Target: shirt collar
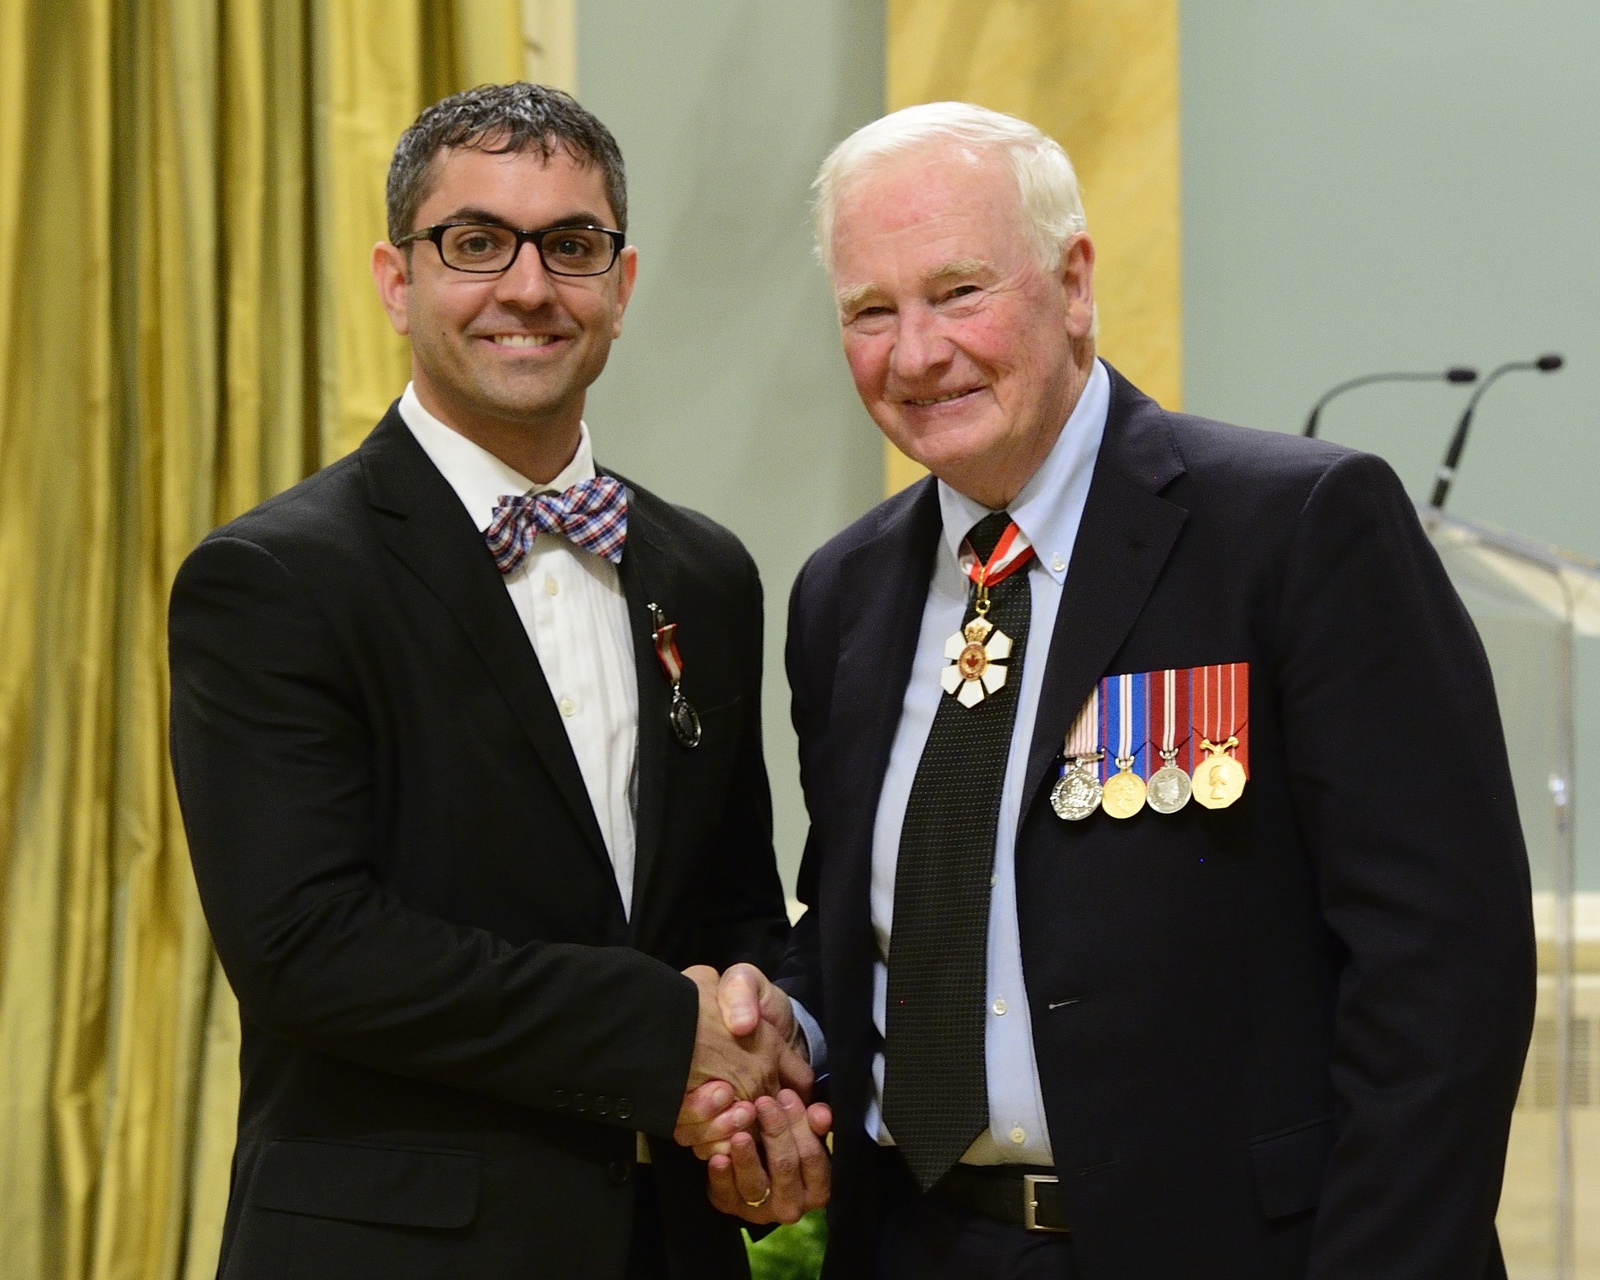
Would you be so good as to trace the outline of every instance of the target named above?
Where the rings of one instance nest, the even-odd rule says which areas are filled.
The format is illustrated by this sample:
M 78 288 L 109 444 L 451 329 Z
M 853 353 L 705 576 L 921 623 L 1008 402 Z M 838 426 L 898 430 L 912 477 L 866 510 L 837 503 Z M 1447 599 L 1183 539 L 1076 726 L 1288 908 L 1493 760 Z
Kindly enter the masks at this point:
M 1110 384 L 1105 365 L 1096 357 L 1082 393 L 1048 455 L 1008 508 L 1012 518 L 1035 548 L 1039 564 L 1058 584 L 1064 582 L 1094 465 L 1104 433 L 1109 406 Z M 945 543 L 952 558 L 959 560 L 963 540 L 975 524 L 991 513 L 990 509 L 939 480 L 937 484 Z
M 481 533 L 489 527 L 493 519 L 493 510 L 503 496 L 562 491 L 596 475 L 590 438 L 586 424 L 580 423 L 580 440 L 572 460 L 550 483 L 535 483 L 474 442 L 454 430 L 424 408 L 409 382 L 399 402 L 399 411 L 405 423 L 433 463 L 455 491 Z

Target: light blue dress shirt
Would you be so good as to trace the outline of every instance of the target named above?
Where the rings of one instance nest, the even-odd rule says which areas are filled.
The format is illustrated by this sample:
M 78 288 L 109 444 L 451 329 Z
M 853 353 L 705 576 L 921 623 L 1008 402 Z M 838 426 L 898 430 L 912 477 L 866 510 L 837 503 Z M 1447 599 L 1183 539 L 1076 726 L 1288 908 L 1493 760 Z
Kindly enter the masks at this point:
M 962 1159 L 967 1163 L 1053 1164 L 1024 983 L 1017 915 L 1014 853 L 1028 757 L 1050 641 L 1107 416 L 1110 386 L 1106 368 L 1096 359 L 1083 392 L 1048 457 L 1007 509 L 1037 551 L 1028 569 L 1032 611 L 997 830 L 988 931 L 986 1061 L 990 1124 Z M 914 662 L 876 813 L 869 908 L 878 952 L 874 965 L 873 1017 L 881 1036 L 886 1028 L 886 995 L 896 867 L 904 813 L 927 738 L 943 692 L 939 678 L 946 639 L 960 629 L 967 605 L 968 582 L 957 563 L 963 539 L 990 510 L 939 481 L 937 485 L 943 524 L 943 552 L 937 555 L 921 622 Z M 866 1118 L 868 1131 L 880 1144 L 893 1142 L 880 1116 L 885 1059 L 880 1051 L 873 1063 L 875 1093 Z M 826 1058 L 818 1027 L 806 1010 L 797 1011 L 817 1063 Z M 1009 679 L 1019 678 L 1013 663 Z

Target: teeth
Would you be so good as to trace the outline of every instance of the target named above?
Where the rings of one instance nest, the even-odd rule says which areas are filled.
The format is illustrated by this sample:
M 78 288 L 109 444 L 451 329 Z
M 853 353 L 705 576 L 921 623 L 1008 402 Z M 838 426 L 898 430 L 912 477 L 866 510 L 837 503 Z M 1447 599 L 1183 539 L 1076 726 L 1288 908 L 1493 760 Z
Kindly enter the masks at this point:
M 545 346 L 555 342 L 555 337 L 548 335 L 508 334 L 498 334 L 492 336 L 492 341 L 497 345 L 516 348 L 532 348 Z
M 967 390 L 953 392 L 943 396 L 926 399 L 911 399 L 907 402 L 917 407 L 923 407 L 946 402 L 968 394 Z

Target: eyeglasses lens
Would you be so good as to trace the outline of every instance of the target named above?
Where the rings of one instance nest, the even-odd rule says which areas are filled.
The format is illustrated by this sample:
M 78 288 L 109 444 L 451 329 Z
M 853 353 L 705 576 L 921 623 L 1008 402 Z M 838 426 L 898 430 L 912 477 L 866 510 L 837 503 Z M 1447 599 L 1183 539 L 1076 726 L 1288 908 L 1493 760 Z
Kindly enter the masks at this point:
M 464 271 L 493 272 L 507 269 L 514 259 L 519 242 L 517 234 L 508 228 L 491 225 L 461 225 L 447 228 L 440 242 L 441 256 L 448 266 Z M 562 275 L 595 275 L 604 273 L 615 258 L 613 240 L 601 231 L 582 227 L 552 229 L 537 237 L 542 259 L 547 270 Z

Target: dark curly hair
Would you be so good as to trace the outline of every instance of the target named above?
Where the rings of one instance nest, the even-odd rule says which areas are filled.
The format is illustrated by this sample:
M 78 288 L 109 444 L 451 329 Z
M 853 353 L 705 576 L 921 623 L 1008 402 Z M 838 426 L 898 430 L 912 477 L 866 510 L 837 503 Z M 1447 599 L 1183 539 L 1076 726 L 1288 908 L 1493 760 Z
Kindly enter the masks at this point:
M 389 170 L 386 191 L 388 234 L 392 243 L 413 230 L 417 211 L 431 190 L 433 162 L 439 151 L 449 148 L 472 148 L 495 154 L 536 150 L 547 162 L 557 149 L 565 150 L 577 163 L 599 167 L 619 231 L 627 229 L 627 200 L 623 158 L 614 138 L 605 125 L 564 91 L 540 85 L 518 82 L 504 85 L 486 85 L 458 92 L 425 109 L 398 141 Z

